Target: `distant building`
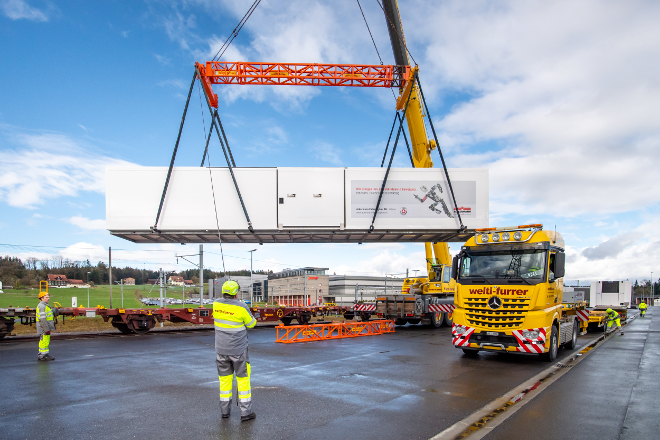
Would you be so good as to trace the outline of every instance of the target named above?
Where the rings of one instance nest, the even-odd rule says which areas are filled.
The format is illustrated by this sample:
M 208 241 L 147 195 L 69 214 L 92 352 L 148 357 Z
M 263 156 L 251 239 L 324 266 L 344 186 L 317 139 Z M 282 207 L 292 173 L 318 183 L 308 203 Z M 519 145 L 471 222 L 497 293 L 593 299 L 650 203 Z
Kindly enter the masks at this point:
M 250 300 L 250 288 L 251 280 L 250 276 L 227 276 L 213 280 L 209 284 L 209 288 L 212 298 L 218 298 L 222 297 L 222 287 L 225 282 L 229 280 L 236 281 L 239 285 L 239 292 L 236 297 L 241 300 L 248 301 Z M 253 274 L 252 279 L 252 297 L 255 303 L 256 302 L 264 301 L 263 296 L 264 285 L 268 286 L 268 275 L 260 274 Z
M 48 286 L 51 287 L 66 287 L 67 283 L 67 278 L 65 275 L 53 274 L 49 274 L 47 275 L 48 281 Z
M 329 277 L 329 290 L 327 302 L 333 302 L 339 305 L 348 305 L 353 304 L 356 300 L 368 302 L 374 301 L 378 295 L 400 293 L 403 285 L 404 278 L 379 277 L 375 276 L 357 276 L 333 275 Z
M 87 283 L 82 280 L 68 279 L 67 282 L 67 287 L 86 288 L 90 286 Z
M 157 279 L 148 279 L 147 284 L 150 285 L 154 285 L 158 284 L 159 280 Z
M 183 277 L 179 276 L 170 276 L 168 279 L 167 283 L 170 285 L 182 286 L 184 285 L 184 281 Z
M 184 280 L 184 285 L 187 286 L 193 286 L 194 284 L 192 280 Z
M 329 289 L 329 278 L 326 272 L 329 268 L 313 267 L 305 267 L 294 269 L 288 269 L 268 275 L 267 296 L 269 302 L 274 301 L 281 305 L 301 306 L 308 305 L 321 304 L 325 302 L 330 302 L 328 297 Z
M 124 279 L 123 280 L 123 284 L 126 285 L 135 285 L 135 279 L 133 278 L 126 278 Z

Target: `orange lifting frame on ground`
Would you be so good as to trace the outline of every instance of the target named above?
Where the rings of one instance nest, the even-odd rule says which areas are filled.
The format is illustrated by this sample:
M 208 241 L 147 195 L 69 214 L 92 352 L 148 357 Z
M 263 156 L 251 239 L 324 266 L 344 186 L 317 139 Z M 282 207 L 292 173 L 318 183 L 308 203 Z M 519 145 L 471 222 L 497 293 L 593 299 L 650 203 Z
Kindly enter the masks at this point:
M 276 342 L 285 343 L 290 343 L 316 341 L 323 340 L 348 338 L 364 336 L 377 335 L 395 332 L 394 320 L 380 320 L 374 321 L 348 323 L 316 324 L 292 326 L 285 326 L 281 325 L 276 327 L 277 331 Z

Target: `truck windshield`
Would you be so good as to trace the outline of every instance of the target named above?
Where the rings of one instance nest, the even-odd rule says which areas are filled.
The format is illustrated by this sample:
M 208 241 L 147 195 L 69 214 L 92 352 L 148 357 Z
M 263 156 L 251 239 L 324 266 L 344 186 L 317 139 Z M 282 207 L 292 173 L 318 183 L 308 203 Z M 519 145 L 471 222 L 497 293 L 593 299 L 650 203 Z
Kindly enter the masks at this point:
M 530 250 L 509 251 L 469 252 L 464 254 L 461 260 L 459 276 L 468 279 L 472 278 L 479 279 L 490 278 L 521 279 L 538 282 L 543 278 L 546 259 L 546 250 L 528 249 Z

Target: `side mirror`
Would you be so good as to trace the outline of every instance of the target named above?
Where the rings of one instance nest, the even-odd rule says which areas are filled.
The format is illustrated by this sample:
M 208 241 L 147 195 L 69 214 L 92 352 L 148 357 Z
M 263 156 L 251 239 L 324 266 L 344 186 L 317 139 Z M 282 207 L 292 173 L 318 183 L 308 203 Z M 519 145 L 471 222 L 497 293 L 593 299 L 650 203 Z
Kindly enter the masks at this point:
M 553 271 L 555 279 L 564 277 L 565 273 L 565 253 L 561 252 L 559 252 L 555 254 L 555 258 Z
M 457 280 L 458 271 L 459 261 L 459 257 L 458 255 L 453 257 L 452 266 L 452 270 L 451 275 L 452 279 Z

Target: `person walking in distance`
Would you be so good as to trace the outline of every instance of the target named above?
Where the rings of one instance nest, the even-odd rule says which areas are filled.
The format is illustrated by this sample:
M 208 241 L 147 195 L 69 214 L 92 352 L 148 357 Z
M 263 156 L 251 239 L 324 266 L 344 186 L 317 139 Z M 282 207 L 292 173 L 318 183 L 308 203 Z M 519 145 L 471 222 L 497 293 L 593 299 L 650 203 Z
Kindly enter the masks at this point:
M 647 304 L 643 301 L 639 304 L 639 308 L 641 317 L 644 317 L 647 309 Z
M 50 332 L 55 330 L 54 318 L 52 309 L 49 306 L 49 294 L 42 290 L 39 295 L 40 302 L 37 307 L 37 319 L 36 326 L 39 337 L 39 346 L 38 361 L 52 361 L 56 359 L 49 354 Z
M 608 333 L 609 333 L 611 328 L 614 323 L 616 323 L 617 328 L 612 330 L 611 331 L 621 330 L 621 335 L 625 334 L 622 330 L 621 326 L 620 321 L 620 316 L 617 312 L 610 308 L 609 307 L 606 311 L 607 321 L 607 329 Z
M 237 402 L 241 412 L 241 421 L 253 420 L 257 416 L 252 410 L 251 388 L 250 383 L 251 368 L 249 358 L 247 328 L 254 328 L 256 321 L 245 303 L 235 298 L 239 288 L 239 284 L 231 280 L 224 283 L 222 289 L 223 297 L 215 299 L 213 306 L 213 314 L 215 329 L 215 338 L 216 360 L 219 382 L 220 393 L 219 393 L 222 418 L 229 418 L 231 409 L 233 389 L 233 376 L 236 375 L 237 389 Z

